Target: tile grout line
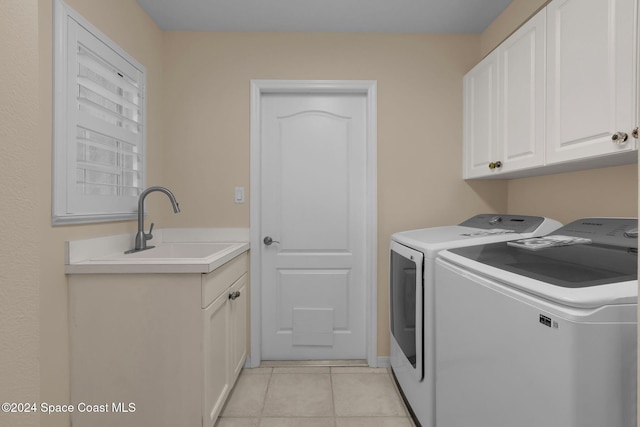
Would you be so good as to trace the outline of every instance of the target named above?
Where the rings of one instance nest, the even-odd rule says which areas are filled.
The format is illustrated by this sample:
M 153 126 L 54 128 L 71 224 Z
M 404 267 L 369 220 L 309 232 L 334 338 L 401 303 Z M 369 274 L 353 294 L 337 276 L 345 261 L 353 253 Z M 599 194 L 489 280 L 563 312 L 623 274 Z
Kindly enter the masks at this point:
M 261 408 L 258 419 L 258 425 L 260 425 L 262 420 L 265 407 L 266 406 L 267 396 L 270 388 L 274 373 L 274 369 L 270 368 L 269 378 L 262 403 Z
M 333 416 L 333 423 L 334 427 L 337 427 L 337 415 L 336 410 L 335 395 L 334 391 L 333 374 L 333 367 L 330 367 L 329 370 L 330 387 L 331 395 L 332 406 Z

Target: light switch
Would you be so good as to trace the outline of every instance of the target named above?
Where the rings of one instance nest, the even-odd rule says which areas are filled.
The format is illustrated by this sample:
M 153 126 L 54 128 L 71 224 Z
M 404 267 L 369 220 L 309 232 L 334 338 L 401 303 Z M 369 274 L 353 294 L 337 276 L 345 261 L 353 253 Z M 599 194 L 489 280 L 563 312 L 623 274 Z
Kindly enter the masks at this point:
M 236 204 L 240 204 L 244 203 L 244 187 L 235 187 L 235 202 Z

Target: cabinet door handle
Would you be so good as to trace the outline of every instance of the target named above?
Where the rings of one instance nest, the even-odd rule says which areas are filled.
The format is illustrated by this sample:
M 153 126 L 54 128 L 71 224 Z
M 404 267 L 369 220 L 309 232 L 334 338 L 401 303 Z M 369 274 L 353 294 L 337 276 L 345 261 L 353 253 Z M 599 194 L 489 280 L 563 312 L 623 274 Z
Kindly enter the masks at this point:
M 613 134 L 611 138 L 612 141 L 617 144 L 621 144 L 627 141 L 628 137 L 627 133 L 621 132 L 617 132 Z
M 498 162 L 491 162 L 489 165 L 490 170 L 499 169 L 502 165 L 501 161 L 496 161 Z
M 239 291 L 236 291 L 229 294 L 229 298 L 230 300 L 234 300 L 238 298 L 241 294 Z

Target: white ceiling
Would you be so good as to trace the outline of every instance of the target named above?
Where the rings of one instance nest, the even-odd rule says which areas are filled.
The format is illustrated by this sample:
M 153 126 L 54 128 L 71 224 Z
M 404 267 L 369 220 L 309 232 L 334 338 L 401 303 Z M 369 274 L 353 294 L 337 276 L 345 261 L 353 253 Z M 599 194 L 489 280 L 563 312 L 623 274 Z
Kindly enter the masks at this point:
M 136 0 L 163 31 L 240 31 L 329 32 L 431 33 L 481 33 L 513 0 L 297 0 Z

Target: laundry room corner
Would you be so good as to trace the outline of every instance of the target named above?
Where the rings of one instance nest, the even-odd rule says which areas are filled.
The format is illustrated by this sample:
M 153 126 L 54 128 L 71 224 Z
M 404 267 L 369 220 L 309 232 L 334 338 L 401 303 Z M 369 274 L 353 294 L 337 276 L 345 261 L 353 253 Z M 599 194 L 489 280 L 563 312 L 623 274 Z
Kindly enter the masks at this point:
M 546 215 L 563 223 L 567 223 L 577 218 L 590 216 L 611 217 L 638 217 L 638 165 L 625 165 L 616 167 L 604 168 L 537 177 L 518 179 L 508 181 L 508 212 L 525 212 L 535 215 Z

